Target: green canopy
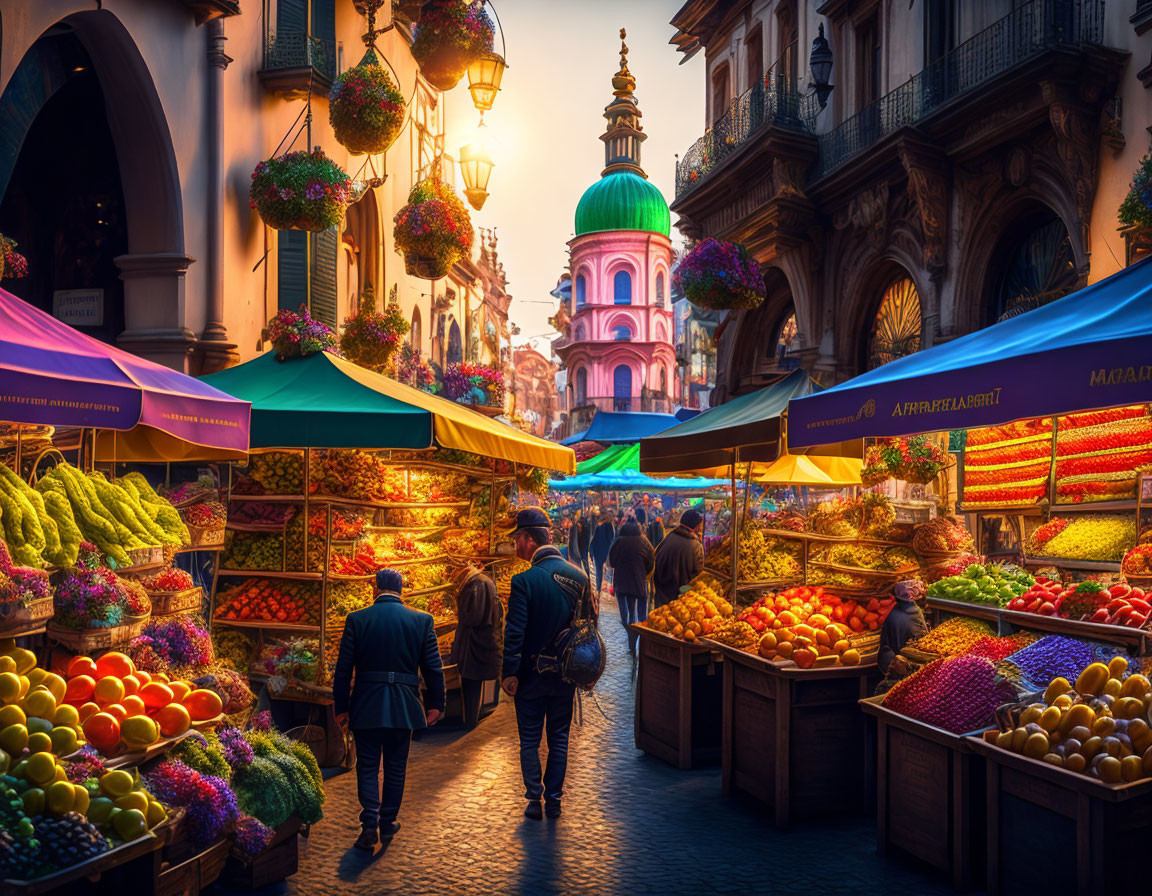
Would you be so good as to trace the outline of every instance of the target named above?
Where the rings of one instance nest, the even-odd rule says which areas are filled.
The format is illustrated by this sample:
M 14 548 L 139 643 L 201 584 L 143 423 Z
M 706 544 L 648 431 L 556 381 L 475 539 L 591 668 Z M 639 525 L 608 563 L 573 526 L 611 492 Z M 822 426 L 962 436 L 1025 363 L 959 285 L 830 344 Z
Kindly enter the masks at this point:
M 627 470 L 639 471 L 639 444 L 631 445 L 614 445 L 593 457 L 577 464 L 577 475 L 596 474 L 606 472 L 616 473 Z

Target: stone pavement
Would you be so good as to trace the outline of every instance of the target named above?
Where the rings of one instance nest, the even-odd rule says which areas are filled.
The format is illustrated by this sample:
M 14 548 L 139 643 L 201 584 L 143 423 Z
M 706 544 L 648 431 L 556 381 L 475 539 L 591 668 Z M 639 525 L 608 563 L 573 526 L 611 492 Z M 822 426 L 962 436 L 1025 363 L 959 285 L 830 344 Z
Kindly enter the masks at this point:
M 919 894 L 952 893 L 944 879 L 877 856 L 873 817 L 834 818 L 778 832 L 758 804 L 722 796 L 719 770 L 679 771 L 634 749 L 633 728 L 634 670 L 613 598 L 602 601 L 610 662 L 597 692 L 603 715 L 585 700 L 583 726 L 574 728 L 562 818 L 540 822 L 524 820 L 513 707 L 503 703 L 471 733 L 438 727 L 412 746 L 400 832 L 391 845 L 369 856 L 350 847 L 358 831 L 354 774 L 343 774 L 328 781 L 325 817 L 302 842 L 299 873 L 266 893 L 306 896 L 401 894 L 660 894 Z M 211 896 L 228 896 L 219 886 Z

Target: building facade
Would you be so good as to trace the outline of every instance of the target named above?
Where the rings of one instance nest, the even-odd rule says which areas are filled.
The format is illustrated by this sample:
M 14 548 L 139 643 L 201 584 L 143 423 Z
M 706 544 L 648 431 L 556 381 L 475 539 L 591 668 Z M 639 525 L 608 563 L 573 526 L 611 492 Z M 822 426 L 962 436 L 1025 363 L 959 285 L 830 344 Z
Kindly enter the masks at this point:
M 1127 244 L 1115 216 L 1139 160 L 1148 150 L 1147 125 L 1152 124 L 1151 3 L 1114 0 L 925 0 L 911 4 L 872 0 L 689 0 L 672 19 L 680 51 L 705 54 L 708 85 L 703 136 L 678 159 L 675 211 L 685 235 L 743 242 L 764 267 L 768 299 L 756 310 L 728 314 L 719 327 L 717 402 L 763 385 L 799 365 L 830 385 L 900 356 L 1033 308 L 1110 274 L 1125 264 Z M 809 65 L 809 47 L 826 39 L 833 61 L 830 79 Z
M 512 420 L 524 430 L 540 437 L 546 437 L 552 432 L 558 410 L 555 389 L 556 365 L 537 350 L 529 346 L 513 349 L 511 382 Z
M 392 220 L 414 183 L 438 168 L 450 184 L 459 180 L 451 151 L 474 121 L 447 121 L 445 97 L 420 77 L 410 52 L 412 3 L 381 8 L 377 46 L 410 101 L 410 123 L 386 155 L 352 155 L 335 141 L 328 119 L 327 94 L 334 77 L 363 57 L 366 20 L 345 0 L 103 0 L 10 0 L 0 10 L 0 230 L 29 258 L 31 274 L 4 287 L 95 336 L 173 367 L 199 374 L 266 350 L 260 332 L 277 309 L 309 306 L 313 315 L 336 327 L 355 310 L 368 285 L 382 303 L 392 294 L 412 323 L 411 342 L 424 356 L 444 363 L 467 356 L 474 335 L 477 356 L 498 358 L 507 338 L 503 275 L 485 267 L 484 248 L 441 281 L 410 278 L 393 244 Z M 257 163 L 277 153 L 319 146 L 365 188 L 339 227 L 320 233 L 271 230 L 248 205 L 250 176 Z M 498 333 L 489 352 L 490 323 Z
M 676 361 L 672 344 L 673 324 L 669 295 L 672 254 L 668 205 L 658 189 L 649 182 L 641 166 L 641 145 L 645 138 L 634 93 L 636 82 L 627 65 L 627 46 L 622 43 L 621 68 L 612 79 L 614 100 L 606 107 L 607 128 L 601 138 L 605 145 L 605 167 L 599 180 L 585 191 L 575 212 L 575 237 L 569 242 L 571 291 L 566 334 L 555 347 L 565 369 L 570 409 L 567 427 L 572 433 L 587 425 L 597 410 L 671 412 L 677 397 Z

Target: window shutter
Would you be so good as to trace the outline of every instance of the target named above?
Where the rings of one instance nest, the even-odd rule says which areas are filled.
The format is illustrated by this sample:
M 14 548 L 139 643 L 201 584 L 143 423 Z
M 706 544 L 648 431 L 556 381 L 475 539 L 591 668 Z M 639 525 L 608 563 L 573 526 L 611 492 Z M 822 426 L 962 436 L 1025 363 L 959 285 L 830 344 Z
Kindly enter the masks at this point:
M 337 325 L 337 259 L 339 238 L 336 227 L 318 233 L 313 234 L 312 245 L 311 288 L 311 301 L 310 314 L 316 319 L 335 329 Z
M 335 0 L 312 0 L 311 13 L 311 35 L 313 39 L 313 54 L 323 54 L 323 59 L 313 58 L 312 62 L 315 69 L 331 78 L 336 77 Z
M 308 232 L 296 230 L 282 230 L 277 235 L 278 292 L 278 309 L 297 311 L 302 304 L 308 304 Z
M 277 0 L 276 10 L 277 12 L 276 31 L 280 33 L 289 33 L 302 35 L 307 33 L 307 0 Z

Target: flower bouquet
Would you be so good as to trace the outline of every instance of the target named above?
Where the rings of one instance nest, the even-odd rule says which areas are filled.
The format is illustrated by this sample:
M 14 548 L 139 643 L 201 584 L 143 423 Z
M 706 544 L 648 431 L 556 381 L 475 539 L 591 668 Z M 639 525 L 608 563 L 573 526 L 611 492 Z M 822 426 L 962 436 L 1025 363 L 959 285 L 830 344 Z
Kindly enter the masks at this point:
M 460 364 L 452 364 L 445 368 L 443 390 L 444 397 L 459 403 L 495 407 L 503 407 L 505 389 L 503 371 L 489 366 L 464 362 Z
M 406 106 L 404 97 L 384 67 L 380 66 L 374 51 L 370 48 L 358 64 L 342 73 L 335 79 L 329 97 L 329 116 L 337 141 L 352 153 L 381 153 L 386 151 L 397 138 L 404 125 Z
M 1121 224 L 1127 226 L 1135 226 L 1146 229 L 1152 229 L 1152 152 L 1143 157 L 1135 173 L 1128 193 L 1118 209 L 1118 218 Z
M 451 187 L 443 182 L 438 175 L 433 175 L 416 184 L 411 190 L 407 204 L 400 209 L 395 218 L 394 238 L 397 248 L 404 254 L 406 270 L 409 274 L 431 280 L 445 277 L 456 262 L 466 257 L 471 251 L 474 233 L 469 214 Z
M 425 78 L 433 87 L 445 91 L 454 88 L 472 63 L 484 52 L 492 50 L 495 37 L 494 27 L 485 10 L 483 0 L 434 0 L 425 4 L 413 37 L 411 51 Z
M 154 620 L 145 627 L 143 633 L 132 640 L 128 649 L 128 654 L 139 668 L 149 672 L 160 672 L 175 668 L 200 667 L 211 663 L 214 658 L 212 643 L 207 630 L 196 620 L 189 616 L 179 615 L 166 619 Z
M 27 258 L 16 251 L 17 242 L 0 234 L 0 279 L 19 279 L 25 277 L 28 272 Z
M 386 370 L 401 337 L 409 331 L 410 325 L 400 308 L 395 304 L 390 304 L 384 312 L 376 312 L 375 293 L 371 286 L 366 286 L 362 293 L 357 313 L 345 320 L 343 333 L 340 338 L 340 350 L 346 358 L 361 366 L 380 373 Z
M 55 591 L 55 623 L 61 627 L 74 630 L 115 627 L 123 624 L 130 608 L 125 593 L 119 586 L 119 579 L 111 570 L 104 568 L 89 569 L 77 567 L 65 572 Z
M 765 289 L 759 265 L 741 244 L 706 239 L 699 243 L 680 261 L 674 276 L 674 284 L 691 303 L 699 307 L 717 310 L 750 309 L 758 306 L 765 298 Z
M 351 178 L 318 147 L 312 152 L 301 151 L 291 152 L 259 163 L 253 171 L 249 202 L 268 226 L 278 230 L 322 231 L 339 224 L 352 197 Z
M 332 329 L 323 323 L 311 318 L 306 307 L 302 304 L 298 313 L 282 309 L 270 320 L 266 329 L 262 331 L 261 338 L 270 341 L 278 359 L 282 361 L 297 357 L 306 357 L 321 352 L 329 352 L 336 353 L 336 336 Z
M 933 481 L 948 464 L 947 454 L 942 447 L 923 434 L 906 438 L 884 438 L 866 450 L 861 476 L 864 485 L 876 485 L 891 477 L 914 483 L 927 484 Z

